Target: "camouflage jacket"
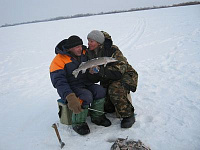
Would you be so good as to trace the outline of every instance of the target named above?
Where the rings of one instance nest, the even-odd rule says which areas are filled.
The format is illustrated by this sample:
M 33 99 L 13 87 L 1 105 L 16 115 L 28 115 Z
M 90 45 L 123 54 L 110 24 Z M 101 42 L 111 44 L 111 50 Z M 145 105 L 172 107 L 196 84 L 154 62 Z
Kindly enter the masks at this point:
M 106 39 L 103 45 L 100 45 L 97 50 L 92 50 L 94 51 L 88 50 L 87 50 L 86 54 L 89 60 L 97 57 L 112 57 L 117 59 L 118 61 L 119 62 L 110 63 L 105 66 L 107 67 L 101 66 L 100 69 L 99 73 L 91 75 L 89 75 L 90 80 L 94 81 L 92 82 L 96 82 L 100 81 L 100 84 L 104 86 L 104 87 L 108 87 L 109 84 L 116 80 L 120 80 L 120 81 L 125 88 L 130 91 L 135 92 L 137 87 L 138 78 L 138 74 L 128 62 L 126 58 L 127 57 L 124 57 L 122 53 L 117 46 L 113 45 L 112 44 L 112 40 L 110 36 L 104 34 L 108 34 L 105 32 L 103 32 Z

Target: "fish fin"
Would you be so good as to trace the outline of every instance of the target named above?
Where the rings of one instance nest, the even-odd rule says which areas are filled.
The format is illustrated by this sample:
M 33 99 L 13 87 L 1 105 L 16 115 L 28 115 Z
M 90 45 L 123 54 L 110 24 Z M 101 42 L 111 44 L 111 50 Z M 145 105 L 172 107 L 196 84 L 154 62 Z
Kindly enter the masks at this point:
M 82 73 L 85 73 L 86 72 L 86 68 L 85 70 L 82 70 Z
M 77 77 L 79 72 L 76 68 L 72 73 L 75 77 L 76 79 Z
M 87 62 L 82 62 L 79 66 L 79 67 L 85 64 Z

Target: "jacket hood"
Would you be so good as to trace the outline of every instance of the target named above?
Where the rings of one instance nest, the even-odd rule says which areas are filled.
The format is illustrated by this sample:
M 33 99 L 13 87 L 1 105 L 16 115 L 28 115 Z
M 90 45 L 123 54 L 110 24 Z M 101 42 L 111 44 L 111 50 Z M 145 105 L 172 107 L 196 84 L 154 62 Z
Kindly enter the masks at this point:
M 55 50 L 55 54 L 68 54 L 67 50 L 64 46 L 66 45 L 67 39 L 65 39 L 63 40 L 56 45 Z

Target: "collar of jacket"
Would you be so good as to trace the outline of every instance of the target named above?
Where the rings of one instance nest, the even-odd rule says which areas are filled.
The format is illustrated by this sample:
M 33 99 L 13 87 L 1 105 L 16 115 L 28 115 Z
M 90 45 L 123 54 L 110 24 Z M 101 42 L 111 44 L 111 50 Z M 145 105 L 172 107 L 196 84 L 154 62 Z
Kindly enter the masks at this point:
M 103 57 L 102 54 L 104 49 L 102 44 L 101 46 L 100 44 L 100 46 L 93 50 L 90 50 L 88 49 L 89 54 L 91 58 Z

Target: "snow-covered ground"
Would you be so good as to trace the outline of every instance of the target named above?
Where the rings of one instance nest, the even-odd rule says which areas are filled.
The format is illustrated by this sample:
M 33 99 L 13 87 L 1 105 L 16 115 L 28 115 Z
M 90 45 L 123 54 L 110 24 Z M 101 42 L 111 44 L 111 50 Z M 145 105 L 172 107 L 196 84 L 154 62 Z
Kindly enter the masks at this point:
M 200 5 L 193 6 L 163 9 L 135 12 L 80 18 L 51 22 L 24 25 L 4 28 L 0 28 L 0 96 L 0 150 L 60 150 L 59 144 L 53 128 L 50 126 L 55 122 L 59 124 L 59 130 L 63 141 L 67 145 L 62 149 L 71 150 L 105 150 L 109 149 L 113 143 L 108 141 L 120 138 L 139 139 L 153 150 L 200 150 Z M 131 93 L 136 112 L 136 122 L 131 129 L 120 129 L 120 120 L 112 114 L 107 114 L 113 125 L 107 128 L 97 126 L 91 123 L 89 116 L 87 121 L 91 131 L 90 135 L 82 136 L 77 134 L 68 126 L 60 124 L 57 113 L 58 109 L 57 104 L 58 94 L 51 84 L 49 76 L 49 66 L 54 56 L 54 48 L 57 43 L 73 34 L 77 34 L 84 40 L 84 44 L 87 45 L 86 35 L 93 29 L 97 29 L 106 31 L 111 34 L 115 44 L 121 49 L 130 63 L 137 71 L 139 75 L 139 79 L 138 88 L 136 93 Z

